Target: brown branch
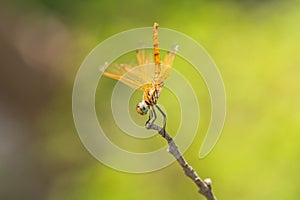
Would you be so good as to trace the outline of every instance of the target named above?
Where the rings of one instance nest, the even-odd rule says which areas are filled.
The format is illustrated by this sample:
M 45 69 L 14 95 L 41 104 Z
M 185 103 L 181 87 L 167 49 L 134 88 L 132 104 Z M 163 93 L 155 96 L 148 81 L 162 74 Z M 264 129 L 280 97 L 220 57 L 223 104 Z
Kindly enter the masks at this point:
M 166 139 L 169 145 L 168 152 L 172 154 L 176 159 L 183 169 L 186 175 L 193 180 L 193 182 L 197 185 L 199 189 L 199 193 L 206 197 L 207 200 L 216 200 L 215 196 L 213 195 L 211 183 L 211 179 L 208 178 L 203 181 L 194 170 L 185 160 L 178 149 L 172 137 L 162 128 L 154 124 L 147 123 L 146 126 L 147 129 L 152 129 L 158 131 L 159 134 L 165 139 Z

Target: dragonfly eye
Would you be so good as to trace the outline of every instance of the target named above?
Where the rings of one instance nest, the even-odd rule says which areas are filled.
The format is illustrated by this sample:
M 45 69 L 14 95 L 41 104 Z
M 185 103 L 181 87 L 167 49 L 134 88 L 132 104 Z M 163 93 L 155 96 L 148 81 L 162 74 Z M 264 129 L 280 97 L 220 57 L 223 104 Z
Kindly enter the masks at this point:
M 148 105 L 143 101 L 139 103 L 138 103 L 136 107 L 136 111 L 141 115 L 143 115 L 147 114 L 148 110 Z

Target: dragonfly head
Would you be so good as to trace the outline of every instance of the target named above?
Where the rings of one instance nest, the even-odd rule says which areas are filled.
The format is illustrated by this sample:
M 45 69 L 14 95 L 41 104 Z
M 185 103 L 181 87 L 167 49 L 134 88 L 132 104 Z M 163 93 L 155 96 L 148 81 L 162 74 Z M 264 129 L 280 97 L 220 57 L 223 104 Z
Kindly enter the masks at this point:
M 143 115 L 147 114 L 149 106 L 147 105 L 145 101 L 141 101 L 143 102 L 138 103 L 136 107 L 136 111 L 141 115 Z

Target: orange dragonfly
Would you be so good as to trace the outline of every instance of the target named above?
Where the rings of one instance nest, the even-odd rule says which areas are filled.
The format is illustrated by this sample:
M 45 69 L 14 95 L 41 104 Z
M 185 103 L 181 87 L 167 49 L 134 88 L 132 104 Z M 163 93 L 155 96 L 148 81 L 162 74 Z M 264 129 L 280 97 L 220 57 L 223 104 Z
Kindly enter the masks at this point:
M 145 49 L 138 49 L 136 52 L 136 56 L 138 64 L 136 66 L 125 64 L 115 65 L 108 67 L 106 71 L 102 72 L 106 76 L 118 80 L 129 86 L 133 88 L 138 89 L 143 91 L 143 99 L 136 107 L 136 111 L 141 115 L 145 115 L 149 110 L 149 118 L 146 123 L 146 126 L 151 120 L 151 124 L 153 124 L 157 118 L 156 113 L 154 108 L 157 108 L 162 115 L 164 119 L 163 130 L 165 129 L 166 123 L 166 115 L 162 110 L 157 104 L 158 99 L 163 86 L 164 86 L 164 82 L 169 76 L 171 72 L 173 62 L 175 58 L 175 55 L 178 49 L 177 45 L 174 46 L 173 50 L 167 53 L 163 61 L 161 63 L 160 56 L 160 52 L 158 40 L 158 23 L 155 22 L 153 28 L 153 35 L 154 57 L 154 61 L 152 56 L 146 54 Z

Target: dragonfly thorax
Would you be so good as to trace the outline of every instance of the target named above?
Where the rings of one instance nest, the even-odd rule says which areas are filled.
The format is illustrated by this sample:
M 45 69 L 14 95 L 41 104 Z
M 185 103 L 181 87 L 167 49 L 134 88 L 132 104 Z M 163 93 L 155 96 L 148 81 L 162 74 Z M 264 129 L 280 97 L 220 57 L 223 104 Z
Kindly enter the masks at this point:
M 152 106 L 156 104 L 157 104 L 158 99 L 160 95 L 160 92 L 162 88 L 162 85 L 160 84 L 154 84 L 156 85 L 151 85 L 153 86 L 144 90 L 143 99 L 147 105 Z
M 160 92 L 162 88 L 163 84 L 155 84 L 150 87 L 145 89 L 144 92 L 143 97 L 143 101 L 137 104 L 136 109 L 136 110 L 139 114 L 143 115 L 147 114 L 148 111 L 150 106 L 156 105 L 160 94 Z

